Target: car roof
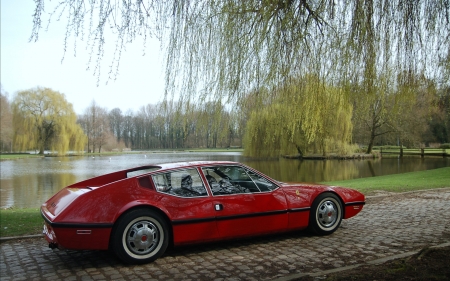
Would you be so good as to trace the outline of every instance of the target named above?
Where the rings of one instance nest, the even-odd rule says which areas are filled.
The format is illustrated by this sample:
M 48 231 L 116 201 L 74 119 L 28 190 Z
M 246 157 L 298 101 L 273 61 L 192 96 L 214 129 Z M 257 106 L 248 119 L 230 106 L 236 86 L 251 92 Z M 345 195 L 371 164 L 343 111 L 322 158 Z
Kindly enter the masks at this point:
M 118 173 L 126 173 L 128 178 L 136 177 L 141 176 L 147 174 L 158 173 L 173 169 L 193 168 L 200 167 L 204 167 L 216 165 L 243 165 L 242 163 L 229 161 L 190 161 L 188 162 L 174 162 L 158 164 L 154 164 L 142 166 L 139 166 L 124 170 L 123 170 Z
M 241 163 L 230 161 L 190 161 L 188 162 L 176 162 L 166 163 L 154 165 L 155 166 L 161 167 L 161 170 L 178 168 L 182 168 L 195 167 L 201 166 L 222 165 L 242 165 Z

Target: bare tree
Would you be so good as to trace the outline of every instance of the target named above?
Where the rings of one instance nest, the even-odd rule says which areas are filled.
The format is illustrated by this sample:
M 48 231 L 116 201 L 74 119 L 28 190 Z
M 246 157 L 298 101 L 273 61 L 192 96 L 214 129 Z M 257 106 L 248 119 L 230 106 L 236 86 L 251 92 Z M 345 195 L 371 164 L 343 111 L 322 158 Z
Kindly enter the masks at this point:
M 81 123 L 85 132 L 88 137 L 88 152 L 94 152 L 98 149 L 99 154 L 103 145 L 106 144 L 108 137 L 110 133 L 110 125 L 108 117 L 107 110 L 97 105 L 94 99 L 90 106 L 86 108 L 84 113 L 81 119 Z

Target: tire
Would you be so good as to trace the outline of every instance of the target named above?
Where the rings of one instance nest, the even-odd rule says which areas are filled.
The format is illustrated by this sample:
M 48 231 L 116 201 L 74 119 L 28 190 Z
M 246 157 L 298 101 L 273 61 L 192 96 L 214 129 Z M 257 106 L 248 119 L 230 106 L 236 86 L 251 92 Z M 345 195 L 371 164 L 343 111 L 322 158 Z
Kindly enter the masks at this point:
M 169 240 L 169 228 L 165 219 L 160 215 L 154 211 L 143 209 L 138 209 L 128 212 L 118 220 L 112 232 L 112 248 L 117 257 L 126 263 L 133 263 L 138 264 L 147 263 L 155 260 L 163 254 L 167 248 Z
M 338 229 L 341 223 L 343 216 L 343 209 L 341 201 L 338 196 L 332 193 L 322 193 L 315 199 L 312 205 L 310 215 L 309 225 L 309 229 L 316 234 L 321 235 L 327 235 L 331 234 Z

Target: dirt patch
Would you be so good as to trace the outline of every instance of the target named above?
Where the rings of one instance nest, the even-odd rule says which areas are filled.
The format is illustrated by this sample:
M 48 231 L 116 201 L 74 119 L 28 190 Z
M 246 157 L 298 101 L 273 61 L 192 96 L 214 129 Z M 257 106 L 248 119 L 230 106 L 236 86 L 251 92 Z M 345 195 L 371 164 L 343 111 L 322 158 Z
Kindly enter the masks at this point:
M 450 264 L 449 260 L 450 254 L 450 246 L 440 248 L 425 248 L 415 255 L 405 258 L 387 262 L 380 265 L 364 265 L 353 269 L 331 274 L 324 276 L 315 276 L 317 277 L 306 276 L 294 280 L 299 281 L 336 281 L 351 280 L 355 281 L 370 280 L 381 280 L 390 281 L 399 280 L 403 281 L 420 280 L 450 280 Z

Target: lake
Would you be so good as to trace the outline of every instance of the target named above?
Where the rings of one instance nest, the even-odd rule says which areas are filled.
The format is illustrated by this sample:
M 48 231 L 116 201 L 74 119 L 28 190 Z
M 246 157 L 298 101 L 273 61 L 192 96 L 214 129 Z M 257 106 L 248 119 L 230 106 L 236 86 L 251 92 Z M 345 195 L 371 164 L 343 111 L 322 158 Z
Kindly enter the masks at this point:
M 34 158 L 1 161 L 1 178 L 0 182 L 1 202 L 1 208 L 13 207 L 24 208 L 37 208 L 52 195 L 67 185 L 96 176 L 137 166 L 170 162 L 204 160 L 220 160 L 241 162 L 262 172 L 279 181 L 292 182 L 304 181 L 309 182 L 318 182 L 376 176 L 439 168 L 450 166 L 450 159 L 437 157 L 433 158 L 407 157 L 402 159 L 394 158 L 388 158 L 364 160 L 296 160 L 290 159 L 268 160 L 257 160 L 245 158 L 238 152 L 191 152 L 157 153 L 148 152 L 139 154 L 128 154 L 108 156 L 82 157 L 56 157 Z

